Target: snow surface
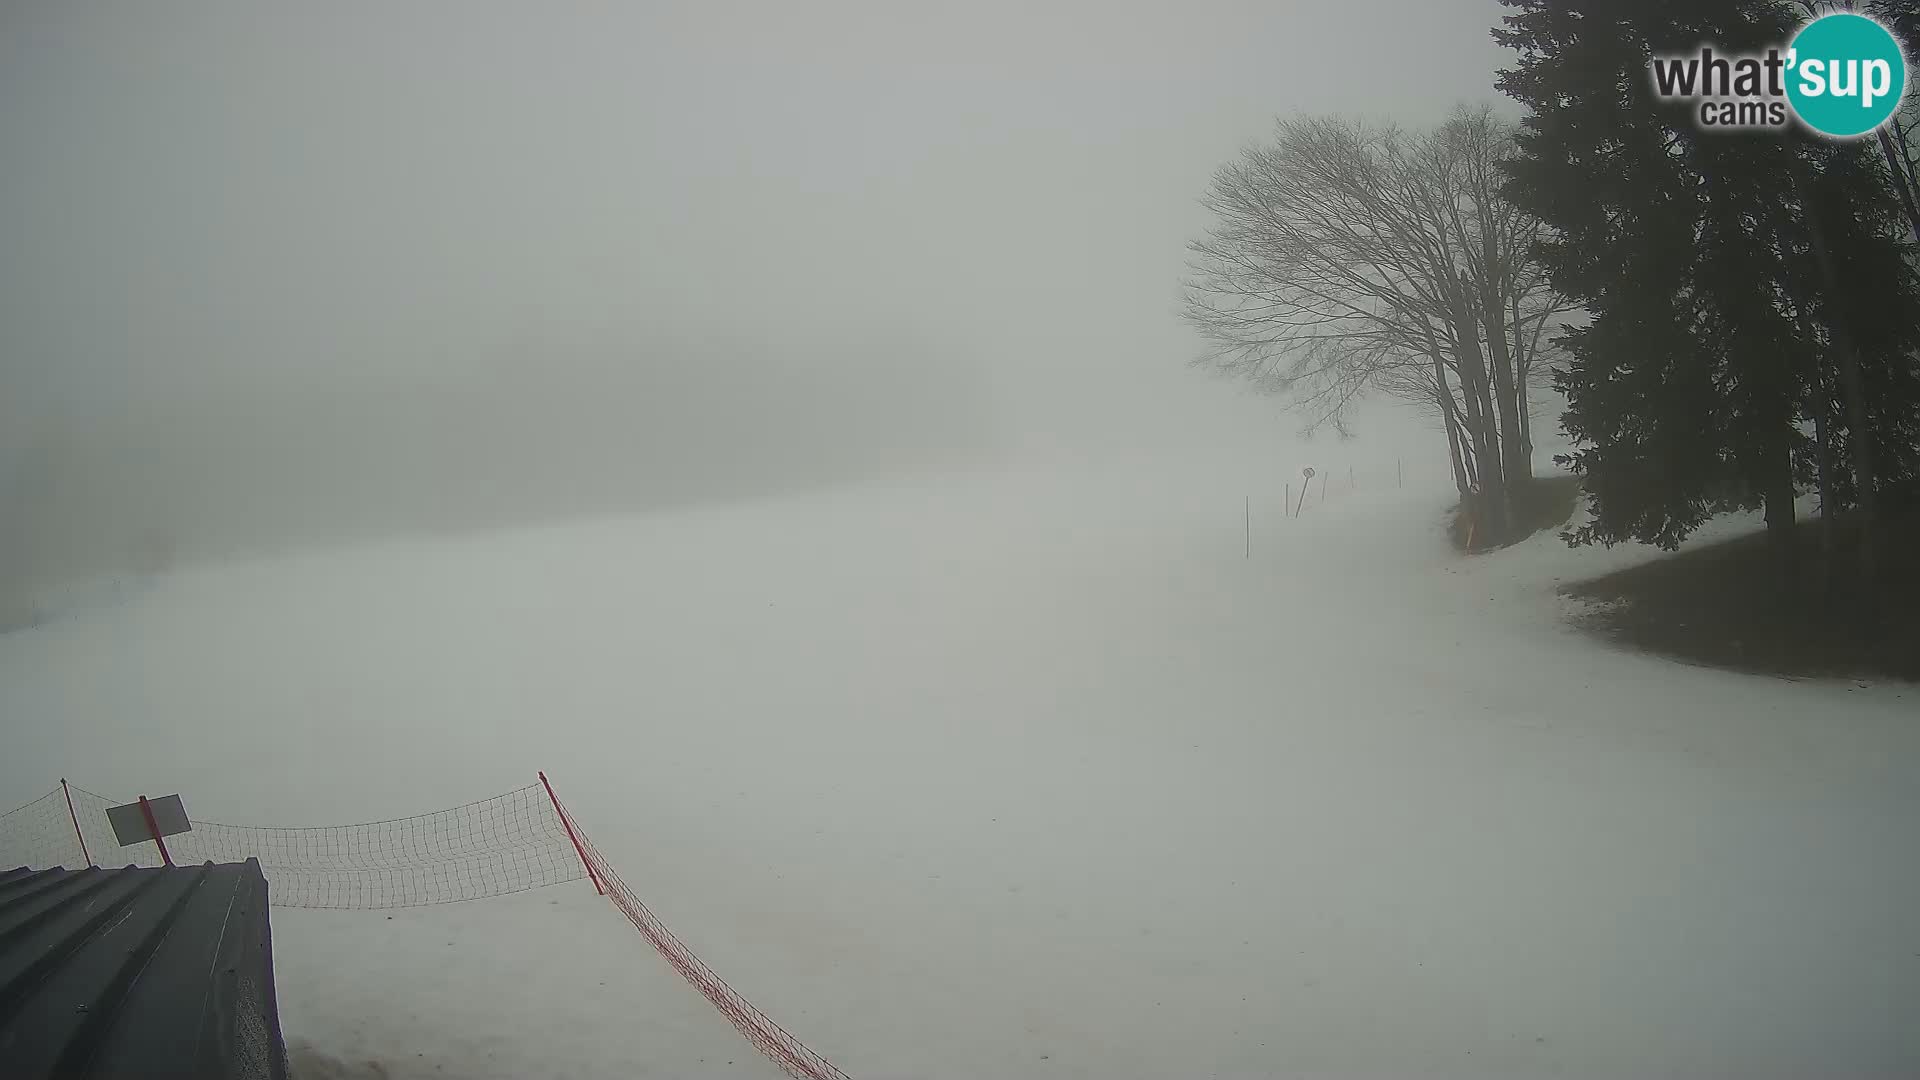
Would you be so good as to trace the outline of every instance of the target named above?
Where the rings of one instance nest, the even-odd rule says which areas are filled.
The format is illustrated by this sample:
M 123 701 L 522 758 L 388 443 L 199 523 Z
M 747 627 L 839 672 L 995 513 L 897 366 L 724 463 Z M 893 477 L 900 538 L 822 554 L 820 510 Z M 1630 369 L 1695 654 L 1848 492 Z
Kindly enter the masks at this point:
M 196 817 L 263 824 L 322 824 L 428 811 L 523 785 L 543 767 L 599 846 L 666 922 L 744 995 L 855 1077 L 1656 1076 L 1911 1076 L 1920 1072 L 1920 688 L 1769 679 L 1700 669 L 1612 649 L 1564 626 L 1554 583 L 1652 556 L 1645 550 L 1568 552 L 1549 535 L 1497 555 L 1458 560 L 1443 541 L 1444 477 L 1393 490 L 1390 461 L 1335 497 L 1281 520 L 1280 483 L 1251 463 L 1169 459 L 1099 467 L 1010 468 L 483 535 L 425 538 L 184 571 L 0 641 L 1 792 L 24 802 L 65 775 L 97 791 L 183 792 Z M 284 1025 L 306 1077 L 769 1076 L 773 1071 L 583 882 L 494 900 L 391 912 L 275 910 L 275 944 Z M 1253 492 L 1253 558 L 1243 558 L 1243 495 Z

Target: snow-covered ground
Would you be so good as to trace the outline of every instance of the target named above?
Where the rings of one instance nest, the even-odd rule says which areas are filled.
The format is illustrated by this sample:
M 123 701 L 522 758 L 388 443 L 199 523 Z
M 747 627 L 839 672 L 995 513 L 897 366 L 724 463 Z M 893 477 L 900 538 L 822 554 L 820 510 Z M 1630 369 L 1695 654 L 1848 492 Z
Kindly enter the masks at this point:
M 196 817 L 263 824 L 324 824 L 432 810 L 526 784 L 543 767 L 599 846 L 668 924 L 743 994 L 855 1077 L 1652 1076 L 1912 1076 L 1920 1071 L 1920 687 L 1784 681 L 1698 669 L 1611 649 L 1562 625 L 1553 585 L 1650 554 L 1566 550 L 1549 535 L 1497 555 L 1459 561 L 1440 534 L 1445 482 L 1368 482 L 1282 521 L 1277 477 L 1255 491 L 1252 558 L 1242 557 L 1247 464 L 1185 460 L 1007 469 L 508 532 L 392 543 L 186 571 L 0 642 L 0 795 L 37 796 L 63 774 L 103 792 L 183 792 Z M 584 882 L 493 900 L 395 912 L 275 911 L 284 1028 L 311 1076 L 753 1076 L 773 1072 Z

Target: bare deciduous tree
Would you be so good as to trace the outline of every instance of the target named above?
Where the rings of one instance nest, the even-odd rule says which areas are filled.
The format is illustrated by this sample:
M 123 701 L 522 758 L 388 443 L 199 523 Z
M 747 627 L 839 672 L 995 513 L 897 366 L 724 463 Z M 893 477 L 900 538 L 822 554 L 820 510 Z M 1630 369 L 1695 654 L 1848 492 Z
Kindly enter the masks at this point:
M 1413 134 L 1331 118 L 1303 117 L 1279 122 L 1272 143 L 1250 147 L 1216 173 L 1204 204 L 1217 218 L 1207 235 L 1191 245 L 1184 314 L 1211 345 L 1199 363 L 1288 397 L 1307 414 L 1309 427 L 1337 421 L 1349 404 L 1369 390 L 1429 405 L 1446 432 L 1455 481 L 1491 536 L 1507 533 L 1512 495 L 1531 477 L 1533 395 L 1553 327 L 1568 308 L 1553 293 L 1531 251 L 1540 225 L 1502 199 L 1500 163 L 1513 151 L 1512 131 L 1487 109 L 1460 112 L 1433 132 Z

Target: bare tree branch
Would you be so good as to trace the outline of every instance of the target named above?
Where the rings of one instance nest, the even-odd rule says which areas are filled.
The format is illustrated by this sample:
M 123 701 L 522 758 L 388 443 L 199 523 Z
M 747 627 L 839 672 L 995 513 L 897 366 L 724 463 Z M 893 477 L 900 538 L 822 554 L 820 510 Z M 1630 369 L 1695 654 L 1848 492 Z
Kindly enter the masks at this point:
M 1216 218 L 1206 235 L 1190 244 L 1184 313 L 1209 346 L 1196 363 L 1289 399 L 1312 427 L 1338 422 L 1350 403 L 1373 391 L 1419 404 L 1447 428 L 1463 485 L 1530 469 L 1532 388 L 1544 371 L 1552 334 L 1571 309 L 1553 293 L 1533 254 L 1542 227 L 1501 196 L 1502 163 L 1514 152 L 1513 133 L 1490 109 L 1463 110 L 1433 132 L 1415 134 L 1328 117 L 1299 117 L 1278 122 L 1271 142 L 1250 147 L 1216 172 L 1203 204 Z

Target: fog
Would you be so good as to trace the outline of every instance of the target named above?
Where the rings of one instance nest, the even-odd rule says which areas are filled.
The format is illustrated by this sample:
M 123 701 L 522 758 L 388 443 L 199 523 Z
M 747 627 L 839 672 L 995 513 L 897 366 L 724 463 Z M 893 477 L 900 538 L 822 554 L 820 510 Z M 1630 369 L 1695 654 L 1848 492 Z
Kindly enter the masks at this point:
M 0 573 L 13 580 L 61 578 L 341 539 L 740 497 L 1005 455 L 1128 451 L 1257 438 L 1292 424 L 1276 407 L 1188 369 L 1197 342 L 1174 314 L 1184 246 L 1205 221 L 1196 201 L 1214 167 L 1283 113 L 1336 111 L 1418 125 L 1493 94 L 1495 3 L 1410 0 L 1353 10 L 1326 4 L 1047 5 L 422 3 L 401 5 L 74 4 L 51 0 L 0 8 Z
M 185 1049 L 256 1064 L 285 1039 L 300 1077 L 814 1077 L 1920 1076 L 1920 794 L 1911 559 L 1920 395 L 1905 376 L 1920 285 L 1891 273 L 1920 231 L 1880 190 L 1873 154 L 1705 133 L 1607 72 L 1678 26 L 1753 24 L 1735 7 L 1637 5 L 1605 34 L 1609 0 L 1537 0 L 1520 49 L 1495 46 L 1500 0 L 1152 3 L 646 0 L 0 0 L 0 811 L 0 968 L 0 1046 L 94 1067 L 167 1025 L 143 1005 L 214 971 L 169 929 L 198 878 L 104 876 L 129 863 L 259 860 L 273 929 L 217 951 L 255 965 L 207 984 L 246 1039 Z M 1517 63 L 1541 139 L 1496 196 L 1509 142 L 1494 73 Z M 177 794 L 195 827 L 108 842 L 105 807 Z M 1384 387 L 1310 442 L 1263 377 L 1313 406 Z M 1698 310 L 1666 320 L 1629 276 L 1650 265 Z M 1580 239 L 1565 262 L 1528 252 L 1537 228 Z M 1635 542 L 1699 524 L 1678 553 Z M 1596 332 L 1553 347 L 1562 318 Z M 1432 138 L 1373 139 L 1389 123 Z

